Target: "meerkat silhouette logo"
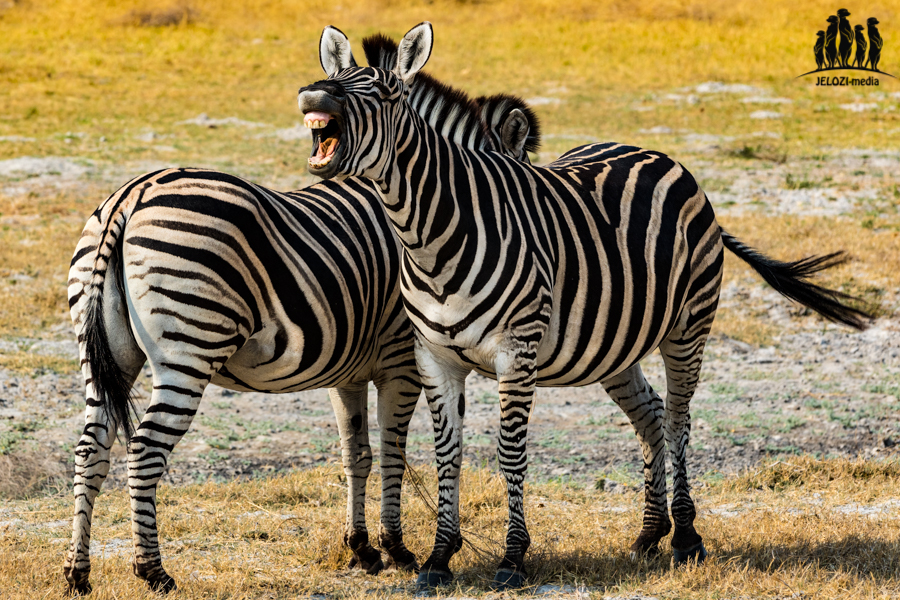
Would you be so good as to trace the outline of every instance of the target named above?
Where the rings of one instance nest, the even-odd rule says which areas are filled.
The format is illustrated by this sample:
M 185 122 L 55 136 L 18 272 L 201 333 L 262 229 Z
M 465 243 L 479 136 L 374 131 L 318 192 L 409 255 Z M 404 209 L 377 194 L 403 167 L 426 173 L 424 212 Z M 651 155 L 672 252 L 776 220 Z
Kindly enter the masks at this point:
M 848 9 L 842 8 L 826 19 L 828 26 L 823 30 L 819 30 L 813 47 L 816 69 L 798 76 L 798 78 L 814 74 L 821 74 L 816 81 L 816 86 L 880 86 L 880 80 L 872 74 L 868 77 L 830 76 L 823 72 L 845 70 L 862 71 L 895 78 L 894 76 L 878 69 L 884 42 L 878 29 L 879 21 L 874 17 L 867 18 L 865 32 L 862 23 L 852 27 L 848 18 L 852 15 Z M 856 46 L 855 56 L 853 50 L 854 42 Z

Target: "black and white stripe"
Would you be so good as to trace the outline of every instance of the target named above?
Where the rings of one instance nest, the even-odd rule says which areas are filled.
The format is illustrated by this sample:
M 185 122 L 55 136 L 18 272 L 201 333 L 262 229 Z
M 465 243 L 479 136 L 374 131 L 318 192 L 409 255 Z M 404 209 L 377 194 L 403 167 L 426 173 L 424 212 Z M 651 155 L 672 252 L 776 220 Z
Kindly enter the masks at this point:
M 88 593 L 90 530 L 94 502 L 109 469 L 109 451 L 120 428 L 128 442 L 128 485 L 131 496 L 135 573 L 157 591 L 174 590 L 175 582 L 162 567 L 156 521 L 156 489 L 173 448 L 188 430 L 207 385 L 277 393 L 329 387 L 341 438 L 342 458 L 349 485 L 346 542 L 354 553 L 351 564 L 374 574 L 385 566 L 380 553 L 370 545 L 365 519 L 365 486 L 372 462 L 367 426 L 367 385 L 372 380 L 378 390 L 378 419 L 381 429 L 382 500 L 380 541 L 388 562 L 411 570 L 418 566 L 403 542 L 399 510 L 407 428 L 421 389 L 414 359 L 413 334 L 399 294 L 400 248 L 373 184 L 361 179 L 327 182 L 284 195 L 224 173 L 199 169 L 168 169 L 136 177 L 106 200 L 88 220 L 72 261 L 68 284 L 71 313 L 77 330 L 86 390 L 86 424 L 76 449 L 75 510 L 72 542 L 64 565 L 71 591 Z M 148 360 L 152 371 L 152 394 L 147 411 L 134 429 L 129 404 L 131 385 Z M 481 120 L 457 121 L 447 134 L 474 147 L 493 147 Z M 425 118 L 432 122 L 444 102 L 457 105 L 464 95 L 423 76 L 415 89 L 437 89 Z M 335 29 L 322 39 L 321 50 L 342 48 L 346 38 Z M 364 43 L 367 50 L 390 48 L 391 42 L 378 38 Z
M 404 249 L 401 274 L 401 292 L 416 333 L 416 359 L 433 418 L 439 479 L 439 511 L 435 546 L 419 577 L 420 588 L 446 583 L 450 579 L 449 560 L 461 544 L 458 507 L 466 376 L 472 369 L 498 379 L 501 415 L 497 455 L 508 485 L 509 517 L 506 554 L 494 579 L 498 588 L 517 587 L 524 582 L 523 557 L 530 543 L 523 507 L 527 429 L 535 386 L 579 386 L 600 381 L 634 425 L 644 454 L 646 500 L 643 529 L 631 549 L 637 552 L 656 552 L 658 541 L 671 530 L 666 497 L 664 448 L 668 447 L 674 470 L 672 545 L 676 562 L 705 557 L 702 539 L 693 526 L 695 512 L 689 491 L 685 460 L 690 428 L 689 403 L 698 381 L 704 346 L 715 314 L 721 282 L 724 244 L 766 278 L 777 290 L 833 319 L 861 329 L 867 315 L 843 304 L 844 295 L 808 283 L 807 277 L 842 260 L 840 254 L 783 264 L 761 255 L 720 230 L 708 199 L 689 172 L 663 153 L 612 143 L 594 144 L 574 149 L 546 167 L 532 167 L 495 152 L 471 151 L 443 138 L 403 101 L 407 87 L 431 54 L 431 24 L 424 23 L 411 30 L 400 44 L 394 69 L 350 68 L 331 72 L 329 79 L 301 90 L 299 103 L 304 113 L 335 106 L 329 94 L 341 97 L 341 110 L 331 114 L 341 126 L 342 155 L 324 168 L 311 165 L 310 171 L 325 177 L 362 176 L 374 181 Z M 647 384 L 638 362 L 658 347 L 665 362 L 668 388 L 665 401 Z

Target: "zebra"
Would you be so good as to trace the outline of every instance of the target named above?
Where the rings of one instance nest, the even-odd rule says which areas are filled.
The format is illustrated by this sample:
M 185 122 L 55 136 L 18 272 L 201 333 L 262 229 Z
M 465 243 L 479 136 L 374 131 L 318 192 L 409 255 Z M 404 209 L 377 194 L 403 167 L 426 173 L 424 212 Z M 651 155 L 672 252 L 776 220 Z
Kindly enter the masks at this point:
M 846 259 L 841 252 L 784 263 L 765 256 L 719 228 L 710 201 L 687 170 L 663 153 L 607 142 L 574 148 L 546 167 L 531 166 L 494 152 L 472 151 L 445 140 L 402 100 L 430 55 L 434 39 L 427 21 L 411 29 L 401 41 L 393 69 L 357 68 L 341 59 L 326 79 L 301 88 L 297 102 L 307 121 L 316 116 L 314 146 L 327 138 L 338 147 L 326 164 L 310 159 L 309 172 L 324 178 L 365 177 L 374 182 L 403 248 L 400 292 L 416 333 L 415 356 L 433 420 L 439 487 L 437 526 L 433 551 L 420 570 L 416 586 L 422 591 L 451 581 L 449 560 L 462 544 L 459 525 L 459 481 L 465 401 L 465 377 L 473 370 L 498 380 L 500 403 L 499 464 L 507 483 L 509 514 L 505 553 L 492 583 L 498 590 L 519 587 L 525 582 L 524 555 L 530 544 L 523 507 L 527 430 L 535 386 L 577 386 L 599 382 L 630 419 L 642 446 L 645 486 L 643 525 L 631 551 L 658 553 L 658 542 L 672 530 L 667 503 L 664 450 L 667 446 L 674 469 L 672 505 L 674 563 L 703 560 L 707 553 L 696 530 L 685 461 L 690 429 L 689 403 L 698 382 L 703 350 L 717 308 L 725 247 L 745 261 L 779 292 L 833 320 L 861 330 L 870 315 L 845 303 L 849 296 L 814 284 L 809 277 Z M 665 362 L 668 392 L 664 401 L 647 382 L 638 362 L 658 347 Z
M 350 565 L 374 574 L 389 565 L 417 571 L 416 557 L 404 545 L 399 515 L 407 428 L 421 390 L 414 358 L 413 331 L 400 299 L 398 280 L 401 250 L 371 181 L 356 178 L 318 184 L 296 192 L 278 193 L 225 173 L 201 169 L 167 169 L 138 176 L 109 197 L 91 216 L 78 243 L 69 272 L 68 299 L 77 334 L 86 392 L 85 427 L 75 450 L 75 517 L 64 569 L 71 593 L 90 593 L 90 530 L 94 501 L 110 468 L 109 452 L 119 429 L 128 444 L 128 484 L 131 497 L 135 573 L 157 591 L 168 592 L 177 586 L 161 565 L 156 520 L 156 489 L 172 449 L 189 428 L 208 382 L 239 391 L 289 392 L 328 387 L 341 438 L 342 460 L 349 487 L 345 543 L 353 551 Z M 522 99 L 502 96 L 482 116 L 499 129 L 490 135 L 476 110 L 449 116 L 442 108 L 472 101 L 464 94 L 422 74 L 413 90 L 426 101 L 422 115 L 459 143 L 492 150 L 495 139 L 510 156 L 522 156 L 523 148 L 537 145 L 540 133 L 536 118 L 521 129 Z M 381 437 L 382 497 L 380 543 L 386 558 L 370 545 L 365 518 L 365 488 L 372 461 L 367 428 L 367 382 L 375 382 Z M 132 424 L 131 386 L 147 360 L 153 373 L 150 405 L 136 429 Z M 319 41 L 323 58 L 337 45 L 349 54 L 349 42 L 338 29 L 329 29 Z M 397 44 L 378 35 L 363 42 L 367 54 L 376 57 Z

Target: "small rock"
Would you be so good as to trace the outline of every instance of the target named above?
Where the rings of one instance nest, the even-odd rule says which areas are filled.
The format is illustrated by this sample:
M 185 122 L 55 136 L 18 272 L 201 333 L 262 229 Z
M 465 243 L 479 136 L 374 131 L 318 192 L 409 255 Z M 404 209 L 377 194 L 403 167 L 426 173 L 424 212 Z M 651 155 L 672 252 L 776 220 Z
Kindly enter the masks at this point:
M 562 101 L 558 98 L 538 96 L 530 98 L 525 101 L 532 106 L 540 106 L 552 104 L 557 104 Z
M 782 114 L 777 112 L 771 111 L 754 111 L 748 116 L 752 119 L 778 119 L 782 118 Z

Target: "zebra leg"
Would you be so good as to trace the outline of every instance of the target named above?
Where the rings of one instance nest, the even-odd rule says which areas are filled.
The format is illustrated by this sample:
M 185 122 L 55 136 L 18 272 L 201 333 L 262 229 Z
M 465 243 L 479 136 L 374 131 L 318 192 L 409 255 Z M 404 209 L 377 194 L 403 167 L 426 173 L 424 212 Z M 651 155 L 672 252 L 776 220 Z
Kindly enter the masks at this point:
M 329 389 L 329 394 L 336 417 L 341 440 L 343 466 L 348 484 L 347 517 L 344 542 L 351 550 L 353 554 L 348 567 L 365 570 L 367 574 L 376 574 L 385 568 L 380 553 L 370 545 L 365 515 L 366 483 L 371 470 L 372 456 L 368 435 L 367 394 L 367 384 L 357 385 Z
M 64 571 L 70 594 L 88 594 L 92 590 L 89 582 L 90 566 L 90 543 L 93 507 L 110 467 L 109 455 L 118 429 L 116 417 L 99 399 L 98 389 L 103 389 L 106 382 L 93 381 L 90 364 L 86 361 L 87 326 L 86 317 L 90 303 L 83 298 L 73 308 L 73 317 L 78 333 L 86 400 L 85 426 L 75 449 L 75 466 L 74 489 L 75 505 L 72 540 L 64 562 Z M 105 330 L 109 350 L 127 383 L 132 385 L 146 361 L 145 355 L 133 336 L 125 312 L 125 305 L 118 286 L 113 283 L 120 276 L 119 261 L 115 253 L 109 259 L 107 284 L 102 291 L 103 321 L 93 323 Z M 70 283 L 77 285 L 80 277 L 89 272 L 73 267 Z
M 114 415 L 108 413 L 103 405 L 97 402 L 93 387 L 89 382 L 86 386 L 86 396 L 85 427 L 75 450 L 75 475 L 74 480 L 75 514 L 73 522 L 73 535 L 64 564 L 64 572 L 69 588 L 69 593 L 75 595 L 85 595 L 90 593 L 92 588 L 89 582 L 90 568 L 90 559 L 89 555 L 92 517 L 94 502 L 110 469 L 109 453 L 115 440 L 117 425 Z M 136 369 L 126 375 L 133 381 L 139 372 L 140 364 Z
M 527 530 L 523 503 L 524 483 L 527 467 L 527 431 L 537 378 L 536 373 L 536 351 L 533 347 L 527 351 L 499 355 L 496 362 L 501 413 L 501 421 L 498 442 L 498 456 L 499 464 L 507 483 L 508 505 L 508 528 L 505 554 L 499 565 L 492 584 L 493 588 L 500 591 L 521 588 L 525 583 L 524 556 L 530 545 L 530 537 Z
M 671 531 L 671 523 L 668 513 L 666 490 L 665 439 L 663 428 L 664 418 L 663 401 L 646 380 L 638 363 L 627 370 L 603 382 L 605 390 L 628 417 L 641 444 L 644 466 L 645 490 L 645 501 L 642 530 L 630 548 L 634 556 L 643 553 L 658 555 L 658 542 Z
M 375 380 L 378 391 L 378 418 L 381 434 L 381 467 L 382 481 L 381 524 L 378 542 L 387 554 L 385 564 L 406 571 L 418 572 L 419 567 L 415 555 L 404 545 L 401 521 L 401 501 L 402 483 L 405 470 L 404 454 L 406 446 L 408 427 L 421 391 L 418 375 L 414 365 L 410 373 L 394 377 L 388 381 Z
M 464 370 L 441 361 L 416 339 L 416 361 L 432 417 L 434 430 L 436 462 L 439 483 L 437 525 L 434 547 L 430 556 L 422 566 L 416 584 L 417 591 L 423 591 L 449 583 L 453 578 L 448 564 L 452 557 L 462 546 L 459 518 L 459 481 L 462 457 L 463 419 L 465 408 L 465 378 L 468 373 Z
M 154 365 L 153 388 L 150 405 L 129 444 L 128 455 L 128 482 L 131 499 L 132 521 L 132 534 L 135 552 L 133 567 L 135 575 L 145 580 L 153 591 L 167 593 L 177 588 L 175 580 L 163 569 L 159 547 L 156 511 L 156 496 L 158 483 L 165 471 L 168 457 L 175 446 L 189 429 L 210 376 L 205 376 L 194 368 L 167 362 L 161 364 L 157 361 Z
M 674 531 L 672 539 L 673 557 L 674 564 L 681 564 L 691 560 L 702 562 L 708 554 L 693 524 L 696 515 L 695 505 L 690 495 L 686 464 L 686 455 L 690 434 L 690 421 L 689 404 L 698 383 L 703 351 L 709 330 L 708 326 L 699 335 L 693 330 L 686 335 L 671 336 L 659 346 L 666 367 L 667 383 L 665 434 L 673 469 L 673 496 L 671 511 L 674 522 Z

